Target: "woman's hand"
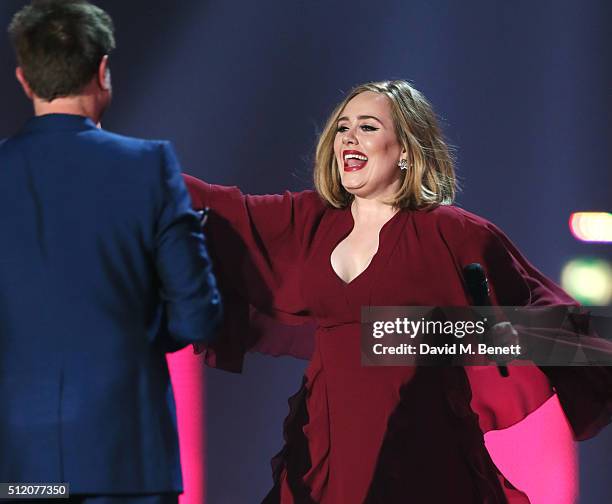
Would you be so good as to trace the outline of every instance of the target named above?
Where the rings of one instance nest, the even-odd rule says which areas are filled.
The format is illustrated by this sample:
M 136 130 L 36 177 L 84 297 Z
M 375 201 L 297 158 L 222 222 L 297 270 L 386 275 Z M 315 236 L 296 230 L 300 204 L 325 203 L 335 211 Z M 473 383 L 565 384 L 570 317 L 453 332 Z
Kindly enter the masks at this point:
M 203 228 L 206 224 L 210 210 L 209 206 L 204 208 L 205 209 L 200 210 L 196 210 L 196 214 L 197 213 L 200 220 L 200 223 Z

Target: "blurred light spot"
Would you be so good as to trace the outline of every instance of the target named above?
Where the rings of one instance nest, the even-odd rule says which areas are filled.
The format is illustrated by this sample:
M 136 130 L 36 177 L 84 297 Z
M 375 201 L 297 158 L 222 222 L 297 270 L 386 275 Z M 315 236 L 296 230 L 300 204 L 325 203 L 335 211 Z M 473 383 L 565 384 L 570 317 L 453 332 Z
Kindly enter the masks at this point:
M 576 212 L 571 215 L 569 223 L 571 232 L 576 239 L 589 242 L 612 242 L 612 213 L 604 212 Z
M 599 259 L 578 258 L 568 262 L 564 267 L 561 274 L 561 279 L 562 287 L 572 296 L 582 303 L 588 305 L 600 306 L 609 304 L 612 299 L 612 268 L 607 261 Z

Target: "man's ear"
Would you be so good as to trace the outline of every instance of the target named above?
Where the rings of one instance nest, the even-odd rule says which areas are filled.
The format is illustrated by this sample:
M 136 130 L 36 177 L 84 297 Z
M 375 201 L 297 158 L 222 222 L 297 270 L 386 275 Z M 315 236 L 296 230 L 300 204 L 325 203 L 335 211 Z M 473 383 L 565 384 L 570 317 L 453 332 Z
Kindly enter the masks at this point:
M 33 99 L 34 95 L 24 75 L 22 68 L 18 66 L 15 71 L 15 75 L 27 97 L 31 100 Z
M 100 88 L 106 91 L 111 91 L 111 83 L 110 70 L 108 66 L 108 55 L 105 55 L 101 60 L 99 66 L 97 76 L 98 84 Z

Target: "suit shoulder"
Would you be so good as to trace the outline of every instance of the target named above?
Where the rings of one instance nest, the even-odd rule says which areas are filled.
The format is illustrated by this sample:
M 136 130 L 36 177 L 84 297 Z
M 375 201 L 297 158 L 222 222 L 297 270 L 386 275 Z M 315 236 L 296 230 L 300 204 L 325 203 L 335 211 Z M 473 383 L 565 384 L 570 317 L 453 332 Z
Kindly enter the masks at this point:
M 127 136 L 103 130 L 100 130 L 93 132 L 93 137 L 99 142 L 108 147 L 114 147 L 119 150 L 130 152 L 155 153 L 158 155 L 163 148 L 167 148 L 172 144 L 168 141 L 162 140 L 150 140 Z
M 159 140 L 149 140 L 120 135 L 102 130 L 98 132 L 92 132 L 89 136 L 89 141 L 83 147 L 86 153 L 98 153 L 98 160 L 117 169 L 124 166 L 132 173 L 141 173 L 141 175 L 157 179 L 164 176 L 165 170 L 170 166 L 180 169 L 178 160 L 169 141 Z M 111 166 L 106 163 L 110 159 L 114 160 Z
M 18 135 L 14 135 L 6 138 L 0 139 L 0 149 L 5 152 L 11 149 L 20 144 L 21 137 Z

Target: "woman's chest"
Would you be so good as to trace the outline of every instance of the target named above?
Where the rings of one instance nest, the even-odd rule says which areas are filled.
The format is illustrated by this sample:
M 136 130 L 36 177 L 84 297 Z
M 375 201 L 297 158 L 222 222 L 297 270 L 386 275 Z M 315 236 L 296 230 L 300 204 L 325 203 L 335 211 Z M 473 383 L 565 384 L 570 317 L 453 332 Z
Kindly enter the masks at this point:
M 443 238 L 433 230 L 425 236 L 422 231 L 418 233 L 410 226 L 410 213 L 402 212 L 380 232 L 376 251 L 366 267 L 347 284 L 335 271 L 332 261 L 339 243 L 351 232 L 351 223 L 337 217 L 322 222 L 320 233 L 313 242 L 302 266 L 302 294 L 312 314 L 324 325 L 359 322 L 361 306 L 427 306 L 462 305 L 467 303 L 461 275 L 461 269 Z
M 332 268 L 336 274 L 343 282 L 348 284 L 366 270 L 374 257 L 378 251 L 379 245 L 379 234 L 383 224 L 382 222 L 372 226 L 362 225 L 356 225 L 345 238 L 340 241 L 330 254 L 330 261 Z

